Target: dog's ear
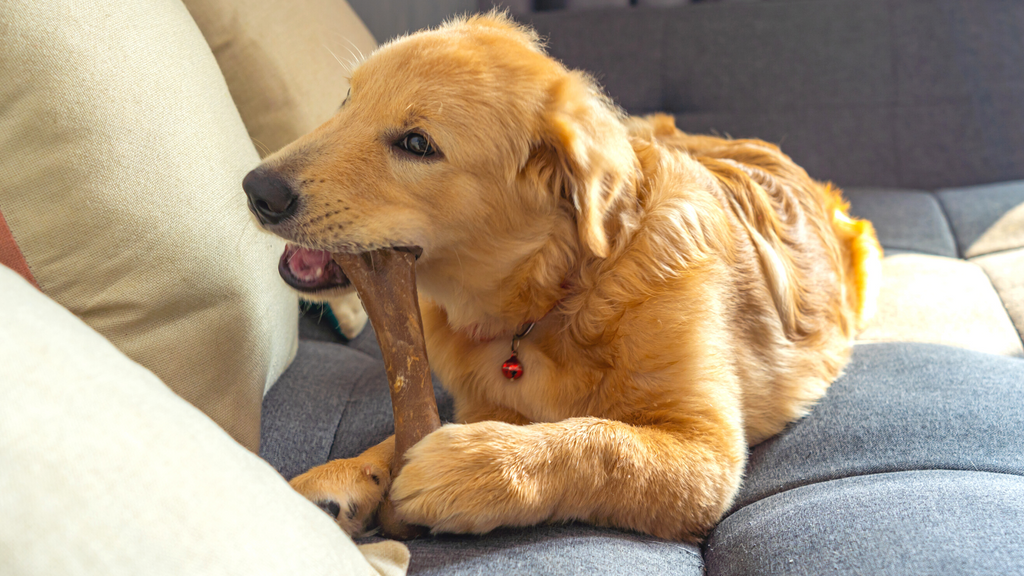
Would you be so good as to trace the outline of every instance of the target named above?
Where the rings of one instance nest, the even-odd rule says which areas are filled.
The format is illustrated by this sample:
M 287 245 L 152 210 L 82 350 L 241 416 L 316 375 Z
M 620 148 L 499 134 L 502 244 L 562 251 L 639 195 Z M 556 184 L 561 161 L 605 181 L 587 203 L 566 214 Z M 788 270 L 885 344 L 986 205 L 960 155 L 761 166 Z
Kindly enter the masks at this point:
M 549 185 L 571 202 L 574 207 L 581 241 L 595 256 L 606 257 L 609 251 L 609 234 L 615 225 L 615 213 L 635 198 L 639 169 L 637 157 L 630 143 L 622 114 L 586 75 L 577 71 L 567 73 L 552 85 L 548 109 L 542 121 L 541 134 L 544 150 L 535 151 L 534 158 L 546 163 Z

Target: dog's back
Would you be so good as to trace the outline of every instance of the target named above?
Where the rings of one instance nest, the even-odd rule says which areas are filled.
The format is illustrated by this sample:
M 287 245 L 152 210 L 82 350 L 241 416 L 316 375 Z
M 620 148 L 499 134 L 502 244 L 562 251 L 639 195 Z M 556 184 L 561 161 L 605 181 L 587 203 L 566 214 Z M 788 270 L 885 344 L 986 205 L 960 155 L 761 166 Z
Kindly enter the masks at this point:
M 739 296 L 737 323 L 754 324 L 758 309 L 773 308 L 779 322 L 764 322 L 762 329 L 734 332 L 738 338 L 750 338 L 746 345 L 737 347 L 738 357 L 773 340 L 769 354 L 751 354 L 750 373 L 775 373 L 779 385 L 745 391 L 748 441 L 755 442 L 778 431 L 779 417 L 799 418 L 825 391 L 827 384 L 840 373 L 848 358 L 850 341 L 873 314 L 881 280 L 881 250 L 870 222 L 851 218 L 838 188 L 815 181 L 775 145 L 754 139 L 733 139 L 687 134 L 677 129 L 671 116 L 657 115 L 627 121 L 632 135 L 638 142 L 655 141 L 667 150 L 689 156 L 712 175 L 717 186 L 710 187 L 732 222 L 734 240 L 727 257 L 736 269 L 735 277 L 742 283 L 754 276 L 761 277 L 770 295 L 770 302 L 751 292 Z

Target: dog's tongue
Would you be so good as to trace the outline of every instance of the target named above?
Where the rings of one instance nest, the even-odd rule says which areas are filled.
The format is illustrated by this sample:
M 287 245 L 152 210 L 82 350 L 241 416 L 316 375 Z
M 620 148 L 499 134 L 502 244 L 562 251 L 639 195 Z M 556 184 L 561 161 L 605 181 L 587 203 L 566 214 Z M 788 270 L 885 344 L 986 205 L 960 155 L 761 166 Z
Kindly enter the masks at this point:
M 395 424 L 395 455 L 392 468 L 392 478 L 396 477 L 403 463 L 405 451 L 440 425 L 428 362 L 415 282 L 416 253 L 411 249 L 384 249 L 362 254 L 333 254 L 333 260 L 342 268 L 357 290 L 376 333 L 389 381 Z M 421 529 L 401 523 L 388 499 L 383 503 L 378 515 L 384 534 L 392 538 L 409 539 L 423 533 Z
M 350 282 L 341 269 L 333 260 L 330 252 L 307 249 L 288 243 L 279 261 L 279 273 L 286 283 L 299 290 L 307 292 L 315 292 L 348 286 Z
M 292 254 L 288 261 L 288 265 L 293 275 L 302 280 L 311 282 L 323 276 L 327 263 L 332 261 L 331 253 L 324 251 L 316 251 L 303 248 L 297 248 Z

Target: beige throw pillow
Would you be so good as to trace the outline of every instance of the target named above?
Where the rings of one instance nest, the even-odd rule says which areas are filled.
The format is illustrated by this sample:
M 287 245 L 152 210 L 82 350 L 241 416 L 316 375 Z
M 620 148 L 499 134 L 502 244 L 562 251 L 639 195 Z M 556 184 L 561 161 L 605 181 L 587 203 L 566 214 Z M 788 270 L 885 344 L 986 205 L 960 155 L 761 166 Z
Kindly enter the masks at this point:
M 240 180 L 259 162 L 211 52 L 185 7 L 177 0 L 61 2 L 56 0 L 7 0 L 0 13 L 0 210 L 30 275 L 42 290 L 106 337 L 122 351 L 160 377 L 171 389 L 205 412 L 247 448 L 258 449 L 261 397 L 293 359 L 297 343 L 297 301 L 275 271 L 283 242 L 257 229 L 246 208 Z
M 308 0 L 301 2 L 284 2 L 277 0 L 183 0 L 206 38 L 222 70 L 228 86 L 250 135 L 264 156 L 280 148 L 323 123 L 334 114 L 346 96 L 350 72 L 354 63 L 375 49 L 376 44 L 371 34 L 345 0 Z

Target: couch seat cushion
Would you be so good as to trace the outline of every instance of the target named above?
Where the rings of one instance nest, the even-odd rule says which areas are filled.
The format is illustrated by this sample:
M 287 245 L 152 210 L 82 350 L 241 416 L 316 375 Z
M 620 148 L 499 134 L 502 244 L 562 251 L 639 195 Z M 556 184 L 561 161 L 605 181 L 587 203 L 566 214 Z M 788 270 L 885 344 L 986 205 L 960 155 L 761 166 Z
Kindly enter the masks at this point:
M 1007 400 L 1024 395 L 1024 361 L 928 344 L 871 344 L 856 347 L 851 365 L 808 416 L 752 451 L 743 488 L 729 516 L 719 524 L 704 547 L 708 574 L 974 574 L 1015 573 L 1024 562 L 1024 461 L 1021 457 L 1020 431 L 1024 426 L 1024 404 Z
M 853 188 L 844 190 L 844 196 L 850 203 L 850 211 L 858 217 L 870 220 L 875 227 L 880 242 L 886 250 L 894 249 L 919 252 L 956 258 L 957 248 L 946 217 L 936 196 L 932 192 L 913 190 L 873 188 Z
M 859 336 L 860 341 L 909 341 L 939 343 L 1003 355 L 1024 356 L 1024 291 L 1020 287 L 1024 272 L 1024 258 L 1018 254 L 1024 247 L 1024 180 L 997 184 L 937 191 L 870 188 L 854 188 L 844 191 L 854 215 L 872 221 L 886 254 L 883 264 L 883 283 L 876 316 Z M 966 255 L 970 260 L 957 259 Z
M 1024 395 L 1024 361 L 937 345 L 884 343 L 856 346 L 851 365 L 809 416 L 752 450 L 744 483 L 733 510 L 712 535 L 704 549 L 709 574 L 792 574 L 856 573 L 862 567 L 894 562 L 893 574 L 919 574 L 936 565 L 1019 566 L 1023 548 L 1024 483 L 1019 434 L 1024 425 L 1024 405 L 1006 400 Z M 380 360 L 337 343 L 301 341 L 298 359 L 265 399 L 263 450 L 270 461 L 289 476 L 333 458 L 354 456 L 392 433 L 384 368 Z M 693 547 L 609 529 L 570 525 L 498 530 L 482 537 L 447 535 L 410 542 L 410 574 L 702 574 Z M 451 398 L 437 388 L 442 419 L 452 418 Z M 951 537 L 951 526 L 960 526 L 964 532 Z M 909 557 L 906 550 L 922 551 Z

